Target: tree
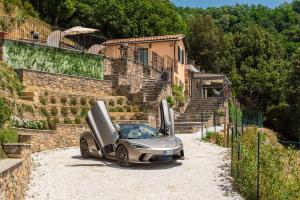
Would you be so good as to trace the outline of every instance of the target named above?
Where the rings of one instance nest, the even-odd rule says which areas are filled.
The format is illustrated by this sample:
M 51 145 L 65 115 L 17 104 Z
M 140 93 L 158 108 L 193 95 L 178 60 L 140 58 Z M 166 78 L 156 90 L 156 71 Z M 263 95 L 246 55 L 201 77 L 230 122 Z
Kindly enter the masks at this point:
M 300 47 L 296 52 L 292 58 L 291 67 L 292 69 L 290 75 L 288 79 L 289 88 L 287 94 L 287 102 L 289 103 L 290 109 L 289 115 L 290 117 L 290 132 L 293 133 L 293 136 L 298 138 L 299 142 L 300 140 Z
M 236 72 L 234 72 L 233 85 L 237 91 L 237 96 L 244 106 L 257 107 L 265 111 L 268 106 L 279 103 L 283 97 L 284 84 L 286 72 L 284 69 L 284 64 L 282 50 L 271 35 L 260 27 L 256 25 L 253 25 L 241 32 L 236 34 L 234 40 L 236 50 L 235 51 Z
M 224 35 L 222 29 L 216 26 L 213 21 L 213 17 L 209 16 L 198 15 L 190 20 L 189 25 L 189 29 L 187 38 L 189 46 L 189 54 L 192 59 L 194 59 L 196 64 L 200 66 L 207 71 L 212 72 L 217 72 L 220 70 L 215 68 L 215 64 L 219 57 L 223 54 L 224 46 L 225 46 Z
M 75 11 L 75 6 L 77 2 L 77 0 L 30 0 L 30 1 L 35 8 L 39 11 L 42 17 L 53 25 L 56 26 L 60 23 L 65 23 L 67 19 L 71 16 L 72 16 Z

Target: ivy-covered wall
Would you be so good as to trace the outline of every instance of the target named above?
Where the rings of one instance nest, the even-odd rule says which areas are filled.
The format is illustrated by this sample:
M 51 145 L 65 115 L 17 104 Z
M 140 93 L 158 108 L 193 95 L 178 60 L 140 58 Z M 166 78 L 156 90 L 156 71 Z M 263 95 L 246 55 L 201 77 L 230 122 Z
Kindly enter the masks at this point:
M 68 50 L 60 49 L 49 47 L 25 43 L 6 40 L 4 44 L 4 54 L 3 56 L 5 61 L 14 68 L 23 68 L 43 71 L 57 73 L 89 77 L 99 79 L 103 79 L 103 57 L 99 55 L 95 55 L 79 52 Z

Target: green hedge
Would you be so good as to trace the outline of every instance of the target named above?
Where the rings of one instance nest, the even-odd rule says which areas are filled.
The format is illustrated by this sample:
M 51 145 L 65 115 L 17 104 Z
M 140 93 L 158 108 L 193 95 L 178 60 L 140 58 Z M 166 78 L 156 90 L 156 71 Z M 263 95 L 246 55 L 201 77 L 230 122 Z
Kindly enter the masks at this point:
M 260 135 L 260 153 L 260 196 L 262 200 L 291 200 L 300 199 L 300 159 L 297 151 L 284 147 L 278 143 L 275 134 L 270 131 L 263 131 Z M 242 194 L 248 199 L 256 199 L 257 161 L 257 143 L 258 128 L 248 128 L 244 134 L 233 144 L 235 144 L 233 160 L 233 176 L 236 177 L 238 172 L 238 177 L 236 180 L 237 185 Z M 240 143 L 240 161 L 238 158 L 238 143 Z
M 50 72 L 66 74 L 71 75 L 83 76 L 92 78 L 103 79 L 103 57 L 99 55 L 94 55 L 85 53 L 42 46 L 25 43 L 9 41 L 5 41 L 4 58 L 8 64 L 15 68 L 24 68 L 43 71 Z

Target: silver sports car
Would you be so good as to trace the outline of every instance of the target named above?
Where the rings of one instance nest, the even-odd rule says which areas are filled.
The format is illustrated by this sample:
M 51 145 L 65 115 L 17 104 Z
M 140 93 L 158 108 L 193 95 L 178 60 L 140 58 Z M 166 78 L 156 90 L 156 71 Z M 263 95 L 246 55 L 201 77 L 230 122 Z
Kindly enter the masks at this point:
M 92 131 L 82 133 L 80 137 L 80 150 L 83 158 L 91 156 L 104 157 L 117 160 L 118 164 L 122 167 L 126 166 L 130 163 L 147 163 L 168 161 L 172 161 L 184 158 L 184 153 L 182 141 L 174 135 L 174 114 L 173 110 L 169 108 L 166 100 L 162 100 L 160 104 L 161 120 L 160 130 L 157 130 L 147 125 L 141 124 L 118 124 L 114 126 L 105 105 L 104 101 L 98 101 L 91 109 L 88 113 L 87 121 Z

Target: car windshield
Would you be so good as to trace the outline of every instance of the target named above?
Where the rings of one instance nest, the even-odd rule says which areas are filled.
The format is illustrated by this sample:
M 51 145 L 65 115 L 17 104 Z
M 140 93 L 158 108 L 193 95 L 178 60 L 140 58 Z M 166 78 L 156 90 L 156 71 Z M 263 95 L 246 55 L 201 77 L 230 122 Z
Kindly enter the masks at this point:
M 151 127 L 146 125 L 131 124 L 128 124 L 124 125 L 120 125 L 120 132 L 123 139 L 147 139 L 163 137 L 163 134 Z

